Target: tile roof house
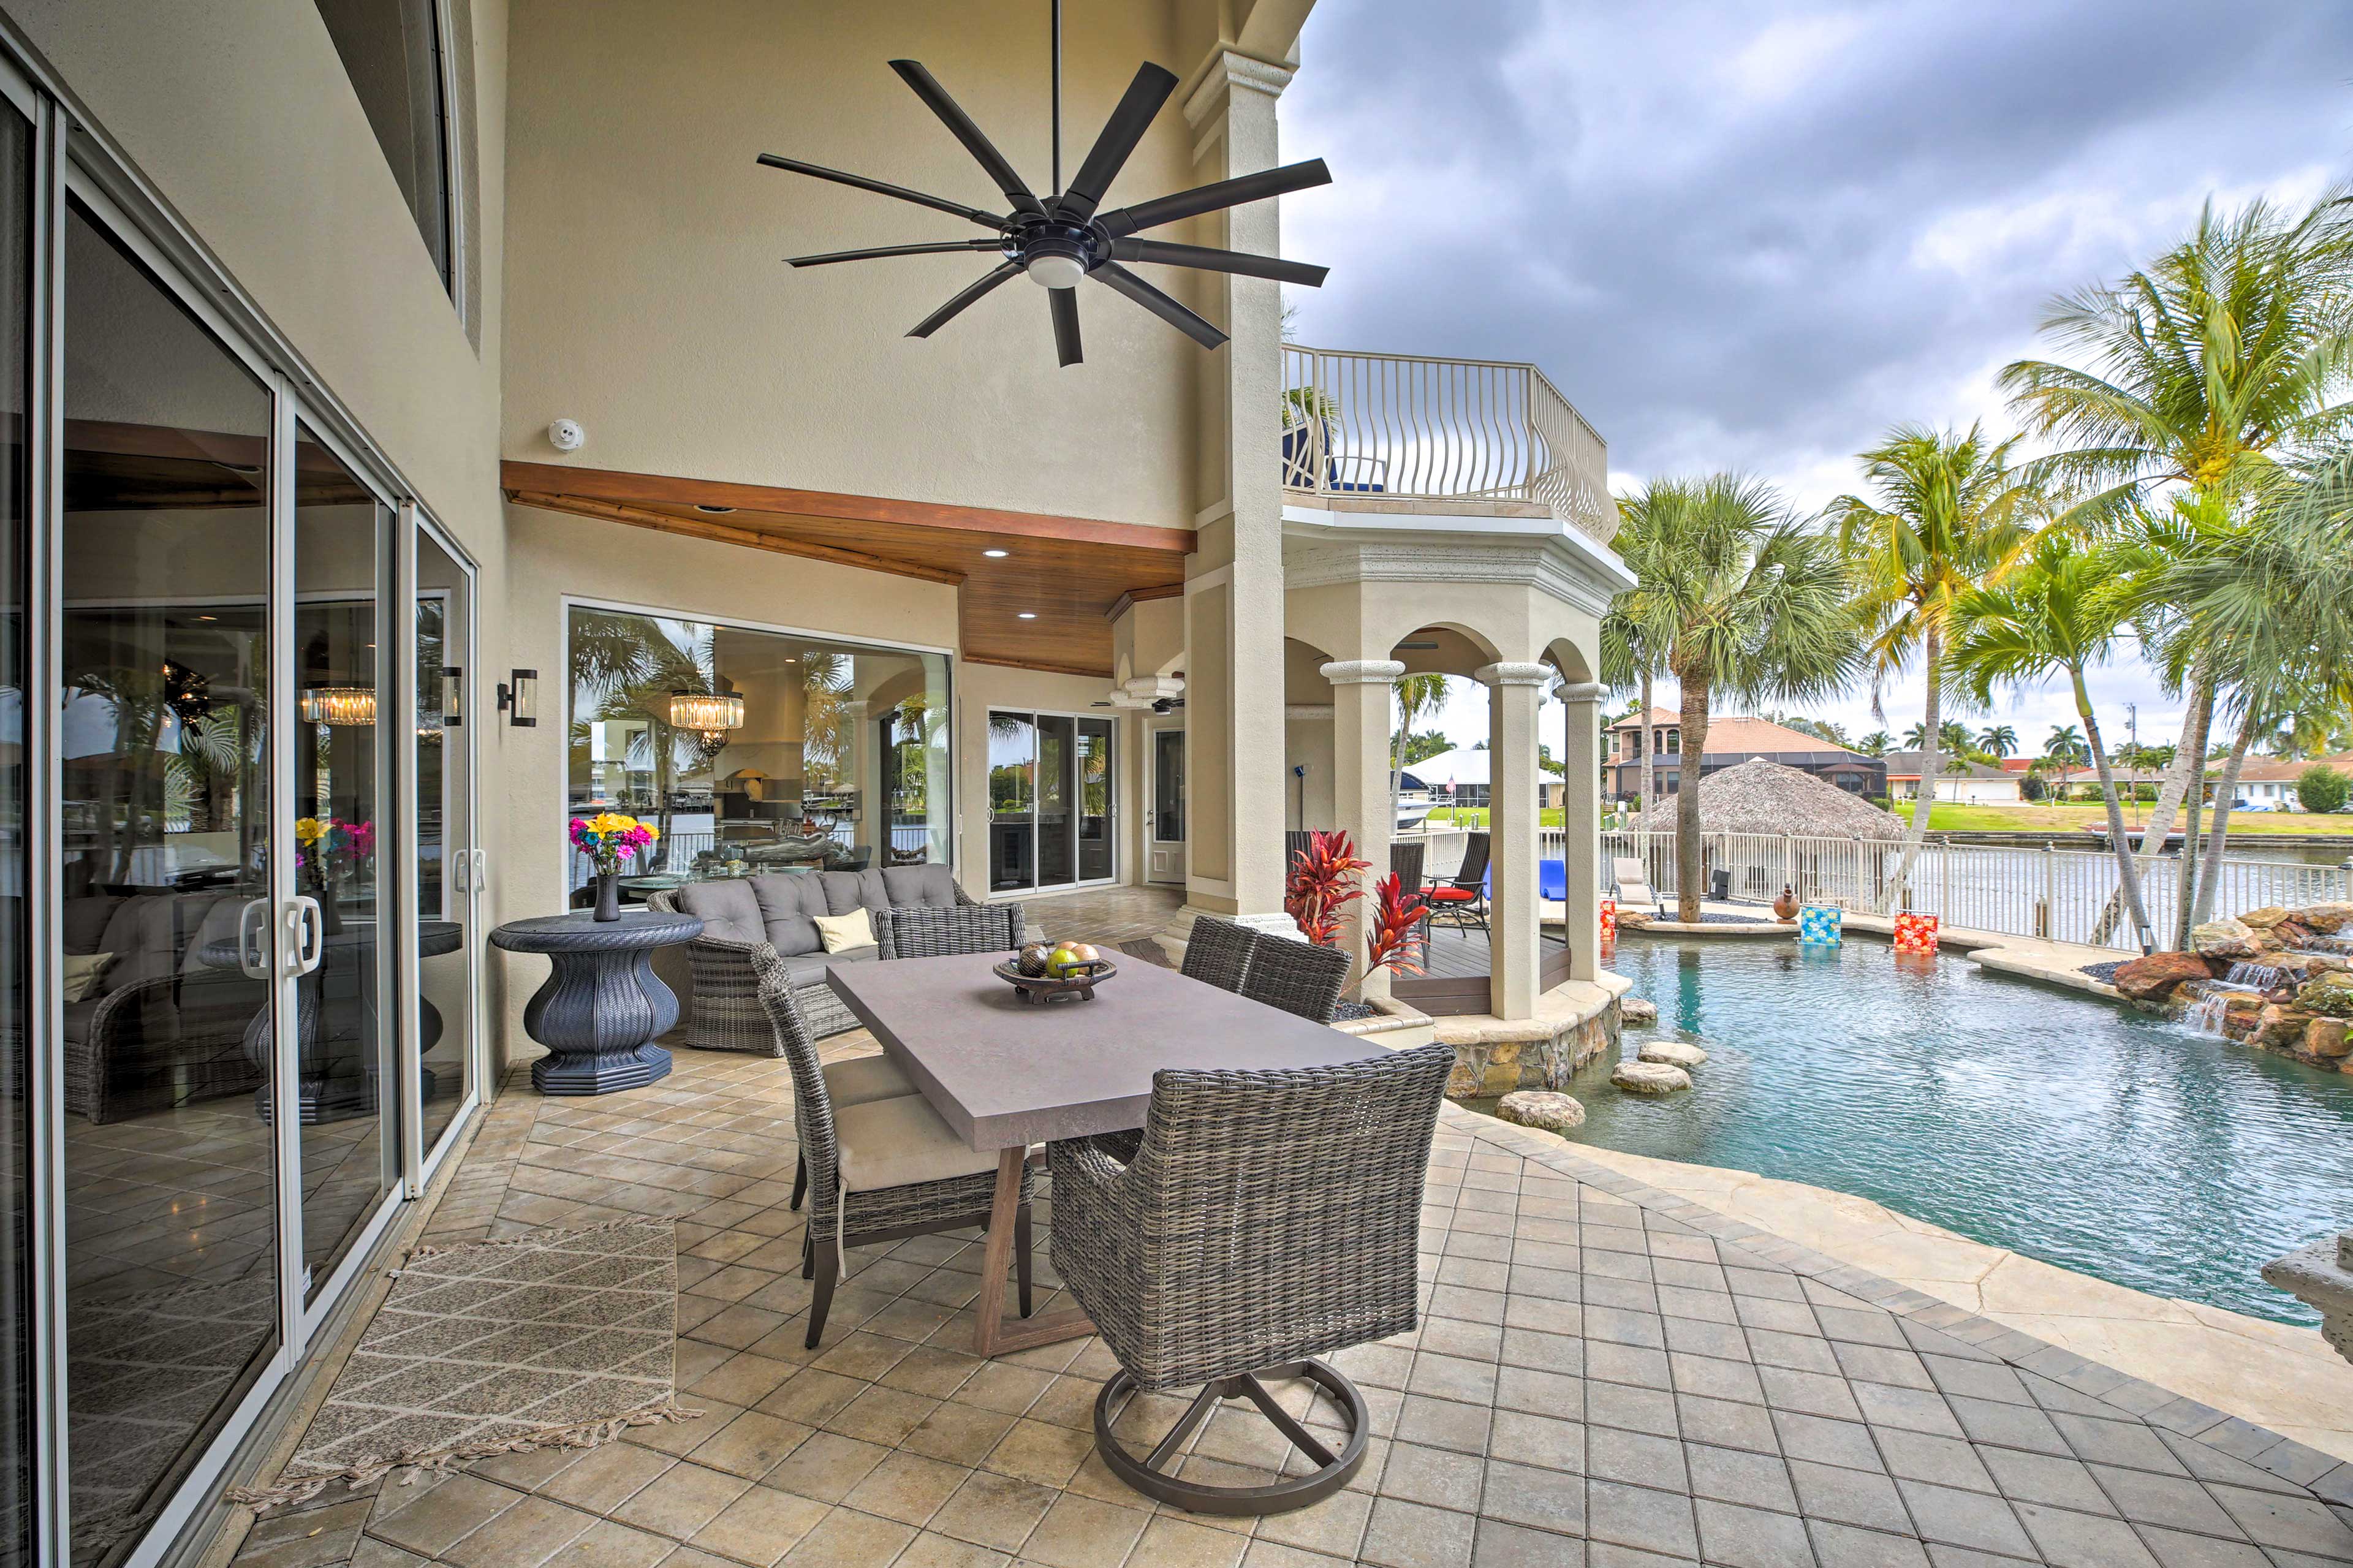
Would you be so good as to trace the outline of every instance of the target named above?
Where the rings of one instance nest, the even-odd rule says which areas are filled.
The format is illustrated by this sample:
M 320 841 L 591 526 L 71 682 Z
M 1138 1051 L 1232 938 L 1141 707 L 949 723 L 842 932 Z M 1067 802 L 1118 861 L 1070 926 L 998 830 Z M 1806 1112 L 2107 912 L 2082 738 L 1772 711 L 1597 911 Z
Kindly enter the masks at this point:
M 1886 794 L 1888 773 L 1883 762 L 1813 735 L 1755 716 L 1723 715 L 1710 718 L 1701 776 L 1760 757 L 1814 774 L 1852 794 L 1869 796 Z M 1631 715 L 1610 725 L 1608 794 L 1616 800 L 1634 801 L 1640 795 L 1640 718 Z M 1680 713 L 1661 708 L 1651 710 L 1654 791 L 1663 795 L 1680 789 L 1682 762 Z
M 1936 799 L 1980 804 L 2014 804 L 2022 800 L 2020 783 L 2022 773 L 1942 754 L 1939 758 L 1938 776 L 1934 793 Z M 1917 752 L 1889 752 L 1883 759 L 1890 795 L 1896 799 L 1916 798 L 1920 791 L 1920 773 L 1923 753 Z

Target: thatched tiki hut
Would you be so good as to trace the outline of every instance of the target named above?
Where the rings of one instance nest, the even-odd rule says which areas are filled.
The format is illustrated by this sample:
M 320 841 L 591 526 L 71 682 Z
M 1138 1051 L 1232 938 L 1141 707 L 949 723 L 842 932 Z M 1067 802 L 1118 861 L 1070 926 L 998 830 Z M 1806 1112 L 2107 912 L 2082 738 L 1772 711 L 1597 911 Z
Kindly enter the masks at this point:
M 1732 898 L 1769 900 L 1786 884 L 1806 899 L 1842 899 L 1856 904 L 1869 903 L 1888 869 L 1905 826 L 1901 819 L 1812 774 L 1758 757 L 1700 779 L 1698 808 L 1711 897 L 1724 882 Z M 1672 835 L 1677 826 L 1675 804 L 1672 796 L 1628 820 L 1626 831 Z M 1799 841 L 1824 839 L 1855 840 L 1853 847 Z

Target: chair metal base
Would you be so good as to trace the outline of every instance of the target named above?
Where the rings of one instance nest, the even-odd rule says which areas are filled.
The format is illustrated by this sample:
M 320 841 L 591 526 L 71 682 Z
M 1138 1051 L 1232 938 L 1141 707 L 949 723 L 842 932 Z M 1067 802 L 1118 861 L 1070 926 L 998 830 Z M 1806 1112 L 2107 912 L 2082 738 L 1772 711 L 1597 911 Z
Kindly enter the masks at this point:
M 1185 1412 L 1147 1457 L 1138 1460 L 1113 1436 L 1114 1405 L 1134 1391 L 1134 1379 L 1123 1369 L 1102 1387 L 1094 1409 L 1096 1447 L 1107 1468 L 1124 1482 L 1144 1495 L 1189 1511 L 1230 1516 L 1259 1516 L 1312 1506 L 1343 1489 L 1359 1469 L 1366 1456 L 1369 1416 L 1362 1394 L 1349 1379 L 1322 1360 L 1312 1359 L 1206 1383 Z M 1182 1480 L 1164 1472 L 1189 1436 L 1224 1399 L 1250 1400 L 1293 1447 L 1317 1463 L 1318 1468 L 1304 1476 L 1257 1487 L 1217 1487 Z M 1304 1377 L 1317 1384 L 1347 1411 L 1349 1439 L 1337 1455 L 1279 1405 L 1260 1377 L 1281 1379 Z

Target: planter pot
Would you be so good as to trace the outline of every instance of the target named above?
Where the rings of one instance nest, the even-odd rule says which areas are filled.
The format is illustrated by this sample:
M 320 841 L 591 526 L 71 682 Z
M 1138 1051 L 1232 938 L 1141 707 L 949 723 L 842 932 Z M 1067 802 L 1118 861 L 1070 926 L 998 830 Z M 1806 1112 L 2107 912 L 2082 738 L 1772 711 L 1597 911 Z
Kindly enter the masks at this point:
M 596 900 L 594 910 L 594 920 L 602 922 L 615 922 L 620 919 L 618 879 L 617 872 L 599 872 L 596 878 Z

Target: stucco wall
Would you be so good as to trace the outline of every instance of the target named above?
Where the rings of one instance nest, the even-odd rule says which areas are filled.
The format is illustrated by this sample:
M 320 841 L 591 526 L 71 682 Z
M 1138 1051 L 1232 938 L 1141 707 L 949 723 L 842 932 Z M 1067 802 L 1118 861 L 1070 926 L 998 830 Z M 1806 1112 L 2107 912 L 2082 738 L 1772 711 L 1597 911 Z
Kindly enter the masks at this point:
M 926 342 L 903 333 L 995 262 L 988 255 L 924 256 L 795 271 L 785 256 L 982 236 L 954 216 L 754 164 L 760 152 L 779 153 L 998 211 L 1004 204 L 976 164 L 885 62 L 921 59 L 1039 190 L 1049 181 L 1046 9 L 1030 0 L 779 6 L 763 0 L 520 0 L 513 7 L 514 93 L 505 453 L 517 458 L 1181 526 L 1193 522 L 1194 383 L 1208 355 L 1102 286 L 1080 289 L 1086 363 L 1057 370 L 1044 292 L 1017 277 Z M 1174 3 L 1071 7 L 1065 22 L 1065 175 L 1145 58 L 1184 75 L 1197 62 L 1177 56 Z M 1172 101 L 1112 188 L 1113 205 L 1194 184 L 1185 120 Z M 570 460 L 553 451 L 543 430 L 559 415 L 584 422 L 590 444 Z M 1201 308 L 1189 279 L 1149 267 L 1155 281 Z M 1156 237 L 1194 238 L 1178 225 Z

